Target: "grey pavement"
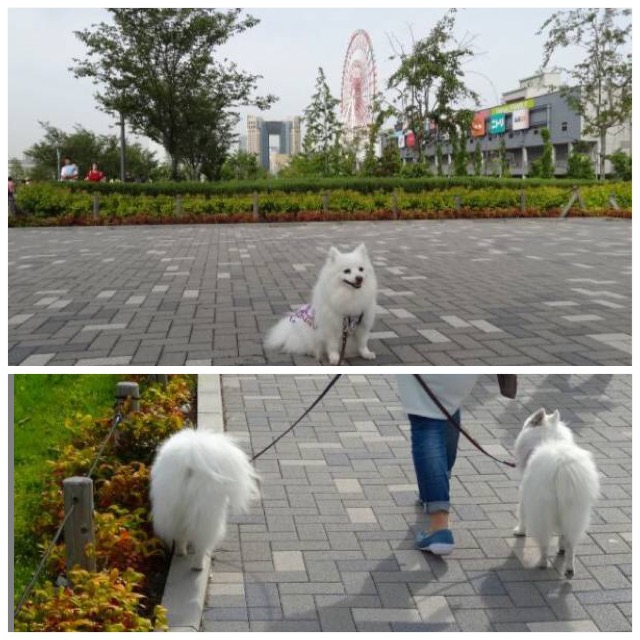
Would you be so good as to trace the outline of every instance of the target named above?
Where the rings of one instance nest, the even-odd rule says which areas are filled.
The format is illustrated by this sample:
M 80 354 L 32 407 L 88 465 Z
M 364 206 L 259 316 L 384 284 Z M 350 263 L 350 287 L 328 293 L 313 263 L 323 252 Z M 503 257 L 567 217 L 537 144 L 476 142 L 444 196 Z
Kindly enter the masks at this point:
M 495 221 L 424 221 L 86 228 L 9 229 L 9 365 L 261 365 L 314 364 L 313 359 L 264 352 L 261 339 L 282 314 L 308 301 L 319 268 L 332 244 L 349 249 L 364 240 L 374 261 L 379 284 L 379 307 L 371 343 L 379 364 L 481 365 L 631 365 L 631 222 L 626 220 L 590 219 Z M 371 364 L 367 361 L 353 359 L 351 365 Z
M 201 631 L 631 631 L 631 376 L 616 375 L 574 376 L 521 376 L 519 398 L 513 402 L 497 396 L 495 378 L 484 375 L 462 413 L 467 430 L 494 454 L 508 458 L 524 418 L 541 406 L 560 410 L 581 445 L 592 451 L 602 474 L 602 492 L 585 541 L 578 547 L 575 579 L 564 580 L 559 556 L 548 570 L 535 569 L 536 552 L 530 539 L 513 538 L 519 472 L 493 462 L 462 440 L 452 482 L 452 524 L 457 546 L 453 554 L 441 559 L 413 549 L 413 533 L 425 520 L 415 503 L 416 488 L 408 441 L 407 422 L 398 400 L 393 375 L 344 376 L 306 421 L 255 463 L 263 481 L 262 498 L 246 516 L 234 519 L 212 565 Z M 317 375 L 222 375 L 226 428 L 250 452 L 265 446 L 303 411 L 331 378 Z

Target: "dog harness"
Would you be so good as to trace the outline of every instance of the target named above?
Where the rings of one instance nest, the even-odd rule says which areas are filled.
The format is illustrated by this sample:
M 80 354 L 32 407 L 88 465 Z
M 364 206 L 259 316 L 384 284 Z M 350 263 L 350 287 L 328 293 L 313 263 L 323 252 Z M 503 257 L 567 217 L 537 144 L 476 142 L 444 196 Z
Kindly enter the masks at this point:
M 317 328 L 315 320 L 316 313 L 314 307 L 310 304 L 306 304 L 301 307 L 289 316 L 289 321 L 294 324 L 298 321 L 302 321 L 315 330 Z

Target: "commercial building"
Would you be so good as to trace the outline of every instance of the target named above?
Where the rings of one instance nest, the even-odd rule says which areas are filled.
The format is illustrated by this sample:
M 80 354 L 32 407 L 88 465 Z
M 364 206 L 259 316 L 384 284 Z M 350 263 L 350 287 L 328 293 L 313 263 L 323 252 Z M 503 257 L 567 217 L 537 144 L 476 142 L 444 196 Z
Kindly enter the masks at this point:
M 247 152 L 256 154 L 262 167 L 270 171 L 270 137 L 275 135 L 279 137 L 277 149 L 278 154 L 290 156 L 301 152 L 301 118 L 297 116 L 287 120 L 277 121 L 267 121 L 262 118 L 249 115 L 247 119 Z
M 496 175 L 500 170 L 500 147 L 503 140 L 511 176 L 521 176 L 529 174 L 531 163 L 542 155 L 543 148 L 542 129 L 547 128 L 550 132 L 556 176 L 565 175 L 573 145 L 579 141 L 593 161 L 594 169 L 597 175 L 600 140 L 584 133 L 584 119 L 569 107 L 567 100 L 558 89 L 561 84 L 560 72 L 548 71 L 521 80 L 518 88 L 503 94 L 503 101 L 500 105 L 480 110 L 475 113 L 466 143 L 467 152 L 472 155 L 478 143 L 483 154 L 483 175 Z M 445 134 L 438 140 L 437 128 L 432 124 L 430 142 L 423 148 L 423 153 L 433 172 L 437 171 L 436 147 L 439 141 L 443 156 L 443 173 L 453 173 L 451 145 Z M 610 130 L 607 135 L 606 148 L 607 155 L 620 149 L 631 154 L 631 122 Z M 404 162 L 412 162 L 417 157 L 413 132 L 397 131 L 396 136 Z M 608 160 L 605 169 L 607 173 L 612 169 Z M 468 173 L 473 173 L 470 165 Z

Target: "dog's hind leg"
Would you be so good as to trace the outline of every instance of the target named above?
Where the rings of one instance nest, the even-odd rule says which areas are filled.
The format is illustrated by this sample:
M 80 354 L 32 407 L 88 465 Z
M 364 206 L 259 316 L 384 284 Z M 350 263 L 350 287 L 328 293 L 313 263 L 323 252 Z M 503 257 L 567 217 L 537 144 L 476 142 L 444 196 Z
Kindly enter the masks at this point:
M 522 502 L 520 501 L 518 505 L 518 523 L 513 530 L 513 536 L 521 537 L 526 535 L 526 529 L 524 515 L 522 507 Z
M 538 543 L 540 550 L 540 558 L 537 564 L 537 568 L 546 569 L 548 566 L 548 552 L 551 536 L 546 533 L 542 534 L 538 534 L 536 538 L 536 542 Z
M 562 536 L 561 538 L 562 544 L 562 552 L 565 556 L 565 569 L 564 574 L 566 578 L 571 579 L 575 576 L 575 551 L 576 545 L 566 537 Z

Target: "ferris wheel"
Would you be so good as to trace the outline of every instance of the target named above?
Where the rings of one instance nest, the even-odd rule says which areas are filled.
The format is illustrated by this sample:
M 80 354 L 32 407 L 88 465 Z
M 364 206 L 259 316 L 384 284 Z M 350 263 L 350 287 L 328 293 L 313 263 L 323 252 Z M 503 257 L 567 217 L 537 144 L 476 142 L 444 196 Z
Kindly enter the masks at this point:
M 352 138 L 356 131 L 368 127 L 373 121 L 373 101 L 376 91 L 376 72 L 374 55 L 371 40 L 367 32 L 363 30 L 357 30 L 351 36 L 344 61 L 342 78 L 341 101 L 341 118 L 348 138 Z

